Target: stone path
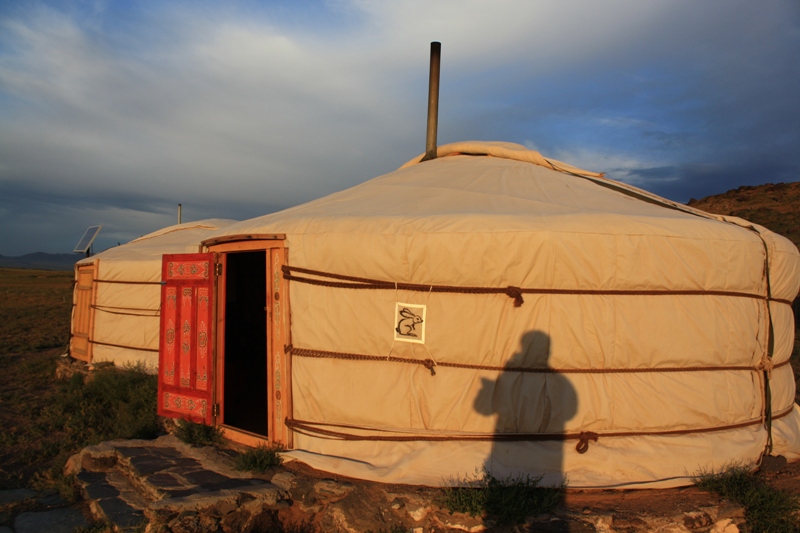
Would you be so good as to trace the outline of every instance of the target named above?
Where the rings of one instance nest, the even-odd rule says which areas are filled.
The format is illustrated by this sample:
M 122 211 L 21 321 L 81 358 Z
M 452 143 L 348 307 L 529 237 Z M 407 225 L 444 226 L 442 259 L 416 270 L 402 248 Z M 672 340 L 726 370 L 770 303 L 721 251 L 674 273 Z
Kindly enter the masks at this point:
M 116 531 L 135 531 L 146 523 L 158 523 L 168 531 L 237 531 L 223 525 L 235 522 L 238 527 L 248 528 L 262 514 L 272 515 L 280 501 L 286 497 L 286 492 L 264 479 L 236 471 L 232 459 L 212 448 L 194 448 L 181 442 L 173 436 L 165 436 L 153 441 L 113 441 L 86 448 L 71 458 L 65 468 L 65 473 L 74 475 L 94 517 L 112 523 Z

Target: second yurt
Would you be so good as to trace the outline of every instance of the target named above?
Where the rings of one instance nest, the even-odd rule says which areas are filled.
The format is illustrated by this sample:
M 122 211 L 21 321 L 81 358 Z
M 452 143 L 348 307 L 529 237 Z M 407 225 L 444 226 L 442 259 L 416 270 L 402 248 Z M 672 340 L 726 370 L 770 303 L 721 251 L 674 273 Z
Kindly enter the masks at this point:
M 160 303 L 161 256 L 165 253 L 186 253 L 200 251 L 201 241 L 215 231 L 235 221 L 222 219 L 209 219 L 170 226 L 79 261 L 76 265 L 70 343 L 70 354 L 72 358 L 88 362 L 112 362 L 117 365 L 141 363 L 154 369 L 157 364 Z

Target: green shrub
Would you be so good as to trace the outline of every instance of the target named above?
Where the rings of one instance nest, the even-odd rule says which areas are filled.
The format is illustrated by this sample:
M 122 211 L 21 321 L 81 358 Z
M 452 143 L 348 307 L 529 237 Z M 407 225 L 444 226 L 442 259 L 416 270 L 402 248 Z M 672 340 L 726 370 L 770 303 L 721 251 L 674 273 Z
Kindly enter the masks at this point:
M 745 507 L 745 517 L 755 533 L 800 533 L 800 522 L 796 514 L 800 509 L 800 502 L 797 497 L 773 488 L 762 478 L 743 465 L 733 465 L 718 473 L 702 473 L 695 478 L 696 485 L 703 490 L 715 492 L 724 498 L 739 503 Z
M 283 446 L 276 444 L 271 446 L 260 445 L 237 456 L 235 460 L 236 469 L 242 471 L 263 472 L 271 468 L 279 466 L 283 460 L 279 453 L 283 451 Z
M 33 385 L 43 380 L 50 379 L 54 373 L 57 365 L 56 360 L 49 356 L 48 358 L 27 360 L 20 364 L 19 369 L 21 376 L 21 380 L 27 385 Z
M 221 431 L 218 427 L 199 424 L 190 421 L 182 420 L 178 420 L 177 425 L 176 437 L 183 442 L 195 446 L 217 446 L 222 445 L 225 441 Z
M 70 504 L 78 502 L 81 498 L 80 491 L 75 481 L 75 475 L 64 475 L 63 470 L 63 466 L 66 461 L 65 457 L 59 457 L 51 467 L 35 473 L 32 477 L 29 486 L 35 490 L 42 491 L 53 489 L 57 490 L 61 497 Z
M 539 487 L 542 477 L 518 476 L 499 480 L 485 471 L 459 481 L 459 485 L 468 486 L 452 486 L 444 488 L 440 504 L 451 512 L 467 513 L 473 516 L 486 515 L 496 519 L 501 524 L 520 523 L 528 516 L 551 512 L 558 504 L 563 496 L 563 487 Z
M 157 376 L 148 373 L 143 366 L 131 366 L 123 369 L 106 368 L 93 372 L 88 380 L 84 381 L 84 376 L 76 374 L 62 384 L 51 405 L 42 410 L 30 432 L 32 436 L 58 432 L 63 433 L 63 438 L 54 442 L 48 441 L 46 446 L 36 446 L 30 452 L 54 456 L 61 452 L 70 451 L 107 440 L 140 438 L 149 439 L 157 437 L 162 430 L 156 411 L 157 393 Z

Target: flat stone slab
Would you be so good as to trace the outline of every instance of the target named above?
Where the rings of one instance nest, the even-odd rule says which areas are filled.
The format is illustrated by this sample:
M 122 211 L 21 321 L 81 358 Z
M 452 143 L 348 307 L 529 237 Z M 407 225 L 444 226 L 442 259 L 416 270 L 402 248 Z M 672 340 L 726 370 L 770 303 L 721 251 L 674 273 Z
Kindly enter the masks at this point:
M 145 512 L 150 514 L 165 511 L 171 511 L 178 513 L 187 511 L 194 512 L 201 512 L 219 505 L 232 504 L 235 508 L 241 503 L 242 495 L 246 495 L 261 504 L 269 506 L 274 505 L 285 496 L 285 491 L 274 485 L 267 483 L 261 485 L 240 487 L 236 490 L 223 490 L 212 492 L 193 492 L 183 497 L 175 497 L 158 501 L 151 504 Z
M 184 457 L 182 458 L 176 458 L 174 461 L 176 467 L 178 467 L 189 470 L 194 469 L 198 469 L 202 468 L 202 464 L 198 461 L 191 458 Z
M 226 482 L 232 480 L 230 478 L 209 470 L 200 470 L 196 471 L 183 473 L 183 477 L 193 484 L 203 487 L 210 485 L 214 485 Z
M 14 529 L 16 533 L 71 533 L 75 528 L 82 527 L 88 527 L 89 525 L 81 512 L 70 508 L 39 512 L 25 512 L 17 516 L 14 522 Z
M 27 489 L 15 489 L 11 490 L 6 490 L 0 491 L 0 506 L 19 502 L 39 496 L 37 492 Z
M 97 484 L 92 484 L 88 485 L 84 488 L 84 492 L 87 498 L 94 500 L 117 497 L 121 493 L 116 488 L 106 483 L 99 483 Z
M 42 506 L 50 508 L 55 507 L 65 507 L 69 505 L 67 501 L 66 501 L 58 492 L 54 491 L 50 493 L 44 493 L 37 499 L 37 503 Z
M 246 491 L 255 485 L 261 485 L 268 484 L 266 481 L 257 479 L 249 480 L 245 480 L 233 478 L 230 478 L 226 480 L 218 483 L 205 484 L 200 486 L 201 488 L 209 491 L 232 490 Z
M 184 454 L 175 448 L 173 447 L 166 446 L 164 447 L 149 447 L 148 450 L 152 453 L 157 453 L 163 456 L 179 459 L 185 458 Z
M 76 475 L 77 480 L 83 483 L 90 484 L 100 484 L 106 482 L 106 472 L 94 472 L 83 470 Z
M 124 457 L 130 458 L 135 457 L 151 454 L 153 447 L 145 446 L 140 447 L 132 446 L 116 446 L 115 448 L 118 454 Z
M 144 513 L 140 510 L 135 509 L 119 498 L 107 498 L 95 502 L 95 506 L 108 521 L 121 528 L 134 528 L 138 526 L 145 520 Z
M 240 498 L 238 494 L 228 491 L 220 491 L 212 493 L 192 493 L 182 497 L 166 499 L 155 502 L 148 507 L 146 514 L 151 517 L 166 513 L 178 514 L 186 512 L 193 513 L 197 513 L 220 505 L 231 504 L 234 506 L 238 506 L 240 502 Z
M 186 487 L 170 473 L 165 472 L 151 475 L 146 478 L 146 481 L 153 486 L 159 489 L 180 489 Z
M 129 460 L 132 468 L 137 476 L 146 476 L 162 472 L 175 466 L 174 462 L 168 458 L 149 454 L 147 455 L 143 455 L 131 457 Z
M 139 509 L 143 509 L 149 505 L 151 498 L 144 494 L 131 484 L 129 478 L 119 471 L 112 471 L 107 474 L 108 484 L 119 492 L 119 498 L 134 508 Z
M 195 487 L 191 488 L 174 490 L 166 490 L 164 491 L 167 497 L 167 499 L 182 498 L 198 492 L 196 488 Z

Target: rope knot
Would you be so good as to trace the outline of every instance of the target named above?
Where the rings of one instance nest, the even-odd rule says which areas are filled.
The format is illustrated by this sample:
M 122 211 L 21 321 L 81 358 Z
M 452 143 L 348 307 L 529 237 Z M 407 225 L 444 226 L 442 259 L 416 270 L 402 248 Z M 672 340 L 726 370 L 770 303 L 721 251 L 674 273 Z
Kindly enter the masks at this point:
M 583 454 L 587 452 L 589 447 L 589 441 L 597 441 L 599 437 L 597 433 L 591 432 L 581 432 L 579 436 L 579 441 L 576 446 L 576 450 L 579 454 Z
M 521 307 L 524 302 L 521 289 L 517 287 L 510 286 L 505 289 L 505 292 L 509 297 L 514 298 L 514 307 Z
M 284 346 L 284 352 L 285 354 L 289 354 L 292 350 L 293 348 L 294 347 L 290 344 Z
M 426 359 L 422 361 L 422 365 L 429 370 L 430 370 L 432 376 L 436 375 L 434 367 L 435 365 L 434 361 L 430 359 Z
M 774 367 L 774 363 L 768 354 L 764 354 L 758 364 L 757 368 L 766 372 L 767 374 L 767 379 L 771 380 L 771 374 Z

